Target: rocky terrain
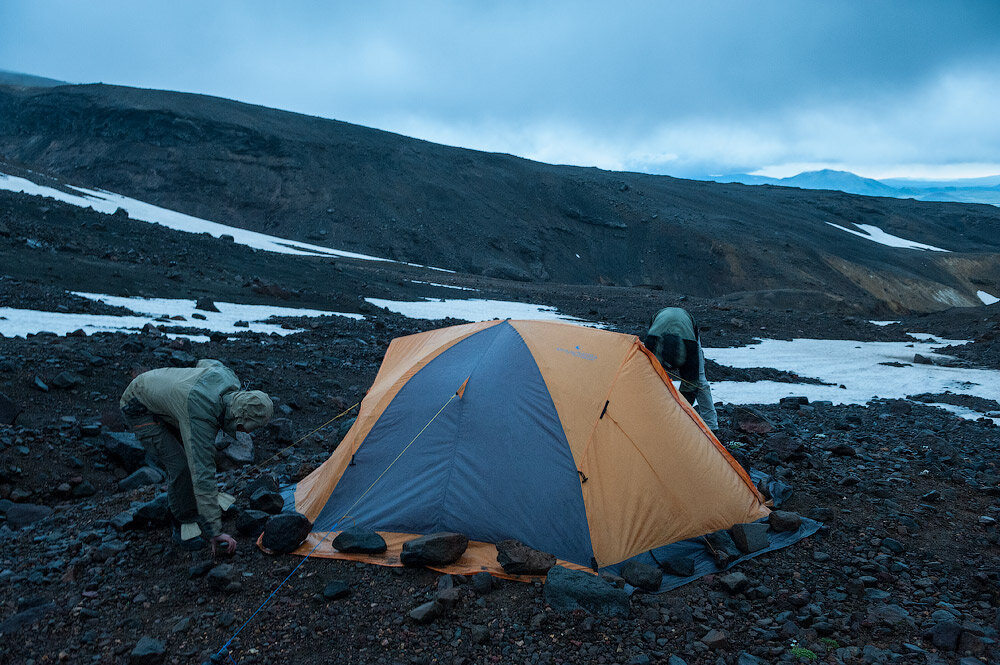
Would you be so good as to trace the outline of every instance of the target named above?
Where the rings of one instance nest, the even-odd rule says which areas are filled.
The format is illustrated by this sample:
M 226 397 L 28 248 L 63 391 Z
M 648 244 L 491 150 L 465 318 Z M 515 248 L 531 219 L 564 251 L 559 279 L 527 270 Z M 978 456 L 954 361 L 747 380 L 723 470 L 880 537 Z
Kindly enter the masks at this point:
M 873 326 L 861 315 L 812 308 L 748 306 L 741 298 L 697 298 L 651 288 L 519 282 L 468 274 L 433 273 L 401 264 L 277 255 L 46 200 L 0 192 L 0 305 L 53 311 L 115 313 L 114 308 L 69 294 L 70 290 L 321 308 L 366 315 L 362 321 L 336 317 L 287 321 L 304 332 L 282 337 L 249 333 L 217 335 L 204 344 L 169 339 L 152 328 L 141 334 L 40 335 L 0 339 L 0 663 L 201 663 L 211 659 L 302 560 L 292 555 L 266 555 L 256 547 L 250 494 L 266 475 L 282 483 L 299 479 L 326 458 L 346 430 L 351 414 L 312 432 L 363 398 L 391 338 L 453 323 L 407 319 L 366 303 L 363 298 L 455 297 L 456 292 L 410 280 L 476 288 L 475 296 L 537 303 L 626 332 L 641 333 L 656 308 L 680 303 L 699 317 L 706 346 L 740 345 L 762 336 L 901 341 L 907 329 L 974 343 L 953 349 L 966 366 L 1000 369 L 1000 310 L 982 307 L 903 317 L 901 326 Z M 231 663 L 671 663 L 1000 663 L 1000 533 L 1000 432 L 990 419 L 960 419 L 915 400 L 874 401 L 863 407 L 789 401 L 752 407 L 722 405 L 720 436 L 742 461 L 793 486 L 785 508 L 825 523 L 817 535 L 664 594 L 634 593 L 616 615 L 552 609 L 542 584 L 446 575 L 419 568 L 397 569 L 309 558 L 230 644 Z M 200 358 L 219 358 L 245 382 L 277 398 L 276 420 L 255 438 L 254 462 L 219 473 L 220 484 L 239 498 L 225 525 L 240 539 L 235 556 L 216 559 L 175 549 L 163 519 L 160 482 L 131 475 L 142 462 L 118 444 L 117 398 L 137 368 L 189 364 Z M 770 369 L 735 369 L 709 363 L 710 379 L 809 381 Z M 443 613 L 429 622 L 412 611 L 435 598 L 446 600 Z M 1000 407 L 994 400 L 957 398 L 985 414 Z M 163 321 L 159 327 L 195 325 L 195 321 Z

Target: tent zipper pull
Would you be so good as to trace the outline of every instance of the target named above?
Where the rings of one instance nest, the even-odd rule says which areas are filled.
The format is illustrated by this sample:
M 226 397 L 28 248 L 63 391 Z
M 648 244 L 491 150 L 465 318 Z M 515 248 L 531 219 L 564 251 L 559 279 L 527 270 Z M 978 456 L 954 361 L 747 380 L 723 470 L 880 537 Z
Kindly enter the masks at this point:
M 600 415 L 599 419 L 603 419 L 607 411 L 609 405 L 609 401 L 606 401 L 606 402 Z

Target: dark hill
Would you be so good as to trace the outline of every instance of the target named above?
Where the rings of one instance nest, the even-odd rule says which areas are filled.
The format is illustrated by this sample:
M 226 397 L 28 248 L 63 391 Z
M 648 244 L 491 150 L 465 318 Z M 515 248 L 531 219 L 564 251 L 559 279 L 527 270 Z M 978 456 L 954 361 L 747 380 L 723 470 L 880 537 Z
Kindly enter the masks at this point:
M 977 305 L 976 290 L 1000 294 L 1000 209 L 989 206 L 925 203 L 775 187 L 750 187 L 537 163 L 507 155 L 452 148 L 350 124 L 197 95 L 99 85 L 34 88 L 0 87 L 0 153 L 6 160 L 80 184 L 107 189 L 223 223 L 346 249 L 509 279 L 650 286 L 701 296 L 731 296 L 748 304 L 806 307 L 843 298 L 870 311 L 936 310 L 955 305 Z M 950 249 L 954 254 L 888 248 L 826 225 L 869 224 L 906 239 Z

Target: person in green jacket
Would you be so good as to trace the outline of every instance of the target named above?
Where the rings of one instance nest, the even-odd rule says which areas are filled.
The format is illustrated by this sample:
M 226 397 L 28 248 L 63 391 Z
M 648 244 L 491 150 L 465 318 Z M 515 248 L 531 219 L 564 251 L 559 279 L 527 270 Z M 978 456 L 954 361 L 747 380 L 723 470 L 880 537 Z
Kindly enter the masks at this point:
M 681 381 L 680 391 L 709 428 L 714 431 L 718 429 L 718 420 L 709 384 L 705 375 L 704 356 L 700 343 L 700 335 L 694 318 L 683 308 L 669 307 L 660 310 L 652 319 L 644 344 L 657 357 L 670 377 Z
M 192 368 L 166 368 L 147 371 L 135 377 L 121 397 L 120 406 L 125 422 L 163 467 L 167 474 L 169 507 L 175 519 L 174 538 L 184 549 L 198 549 L 204 546 L 203 533 L 210 543 L 214 554 L 218 547 L 230 554 L 236 549 L 236 539 L 222 531 L 221 515 L 233 502 L 234 498 L 219 491 L 216 484 L 215 440 L 220 429 L 232 434 L 239 431 L 250 432 L 266 424 L 273 414 L 273 402 L 261 391 L 243 391 L 235 374 L 218 360 L 202 359 Z

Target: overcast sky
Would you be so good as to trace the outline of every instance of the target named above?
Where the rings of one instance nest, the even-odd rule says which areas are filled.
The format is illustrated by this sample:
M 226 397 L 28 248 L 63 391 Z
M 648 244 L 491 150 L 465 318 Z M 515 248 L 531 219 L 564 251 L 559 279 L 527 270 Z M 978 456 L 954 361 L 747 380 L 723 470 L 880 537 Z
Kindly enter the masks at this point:
M 75 82 L 97 82 L 204 93 L 361 124 L 447 144 L 514 154 L 543 161 L 687 176 L 749 172 L 780 176 L 818 168 L 838 168 L 869 176 L 953 177 L 1000 174 L 1000 2 L 795 0 L 786 2 L 701 0 L 632 2 L 537 1 L 301 2 L 199 0 L 195 2 L 0 0 L 0 68 Z

